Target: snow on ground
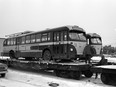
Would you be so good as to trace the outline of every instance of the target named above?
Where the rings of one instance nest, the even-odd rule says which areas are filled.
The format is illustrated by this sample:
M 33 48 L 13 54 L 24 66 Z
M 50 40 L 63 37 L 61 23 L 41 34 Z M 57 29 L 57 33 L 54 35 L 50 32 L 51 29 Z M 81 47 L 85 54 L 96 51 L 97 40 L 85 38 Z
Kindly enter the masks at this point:
M 65 78 L 58 77 L 51 73 L 50 74 L 45 72 L 33 72 L 18 70 L 13 69 L 9 69 L 7 74 L 5 78 L 0 78 L 0 87 L 51 87 L 48 85 L 52 83 L 56 83 L 60 86 L 50 86 L 53 87 L 114 87 L 112 86 L 106 85 L 101 82 L 100 78 L 96 79 L 94 79 L 94 75 L 92 78 L 88 78 L 82 77 L 82 79 L 81 80 L 77 80 Z
M 7 74 L 5 78 L 0 78 L 0 87 L 50 87 L 49 84 L 53 83 L 57 83 L 59 86 L 58 87 L 114 87 L 112 86 L 103 84 L 100 79 L 100 75 L 98 79 L 93 79 L 95 78 L 95 74 L 92 78 L 86 78 L 84 77 L 83 76 L 81 80 L 77 80 L 65 78 L 58 77 L 53 74 L 49 74 L 44 72 L 39 73 L 41 72 L 35 72 L 37 73 L 33 72 L 23 71 L 21 70 L 9 69 Z M 108 60 L 108 62 L 112 62 L 116 63 L 116 58 L 106 57 Z M 95 61 L 98 61 L 102 58 L 100 57 L 93 57 L 92 59 Z M 3 59 L 8 57 L 2 57 Z M 52 87 L 56 87 L 58 86 L 50 86 Z
M 107 58 L 108 62 L 112 63 L 116 63 L 116 57 L 112 57 L 106 56 L 105 57 L 106 60 Z M 92 56 L 92 61 L 95 62 L 99 62 L 101 59 L 101 57 L 99 56 L 94 56 L 93 58 Z

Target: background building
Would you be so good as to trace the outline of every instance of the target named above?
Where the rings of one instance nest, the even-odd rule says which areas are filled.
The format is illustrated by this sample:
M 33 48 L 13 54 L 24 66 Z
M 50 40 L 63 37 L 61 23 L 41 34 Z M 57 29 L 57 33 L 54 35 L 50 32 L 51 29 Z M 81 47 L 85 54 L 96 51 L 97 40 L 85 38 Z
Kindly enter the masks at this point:
M 1 52 L 3 52 L 3 43 L 5 38 L 0 38 L 0 55 L 1 57 Z

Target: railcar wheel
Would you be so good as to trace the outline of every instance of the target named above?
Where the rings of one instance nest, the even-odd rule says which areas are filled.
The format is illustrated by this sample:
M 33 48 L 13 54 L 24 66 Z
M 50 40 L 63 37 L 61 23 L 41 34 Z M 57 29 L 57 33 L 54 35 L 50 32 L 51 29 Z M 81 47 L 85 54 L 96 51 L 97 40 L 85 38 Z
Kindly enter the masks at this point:
M 102 73 L 101 76 L 101 80 L 104 84 L 108 84 L 109 82 L 109 75 L 105 73 Z
M 85 71 L 82 73 L 86 76 L 85 77 L 89 78 L 92 77 L 93 74 L 94 73 L 89 70 L 86 71 Z
M 0 77 L 5 77 L 6 74 L 4 73 L 0 75 L 2 76 Z
M 51 54 L 49 50 L 45 50 L 43 54 L 43 59 L 49 61 L 51 58 Z

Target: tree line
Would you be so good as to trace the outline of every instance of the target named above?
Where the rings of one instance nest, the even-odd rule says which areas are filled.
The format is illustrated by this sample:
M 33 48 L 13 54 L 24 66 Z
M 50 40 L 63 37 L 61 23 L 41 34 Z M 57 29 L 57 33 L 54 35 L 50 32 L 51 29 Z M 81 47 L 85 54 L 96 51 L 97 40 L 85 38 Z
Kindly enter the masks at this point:
M 103 47 L 103 54 L 116 54 L 116 47 L 112 47 L 111 45 L 106 45 L 104 46 Z

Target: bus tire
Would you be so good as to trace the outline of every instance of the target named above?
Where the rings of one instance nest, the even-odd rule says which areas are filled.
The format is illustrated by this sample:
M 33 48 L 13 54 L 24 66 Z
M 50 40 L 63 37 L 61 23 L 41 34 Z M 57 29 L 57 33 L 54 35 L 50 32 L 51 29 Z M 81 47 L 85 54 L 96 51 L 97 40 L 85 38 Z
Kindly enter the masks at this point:
M 49 50 L 45 50 L 43 54 L 43 60 L 47 60 L 47 61 L 51 60 L 51 52 Z
M 109 75 L 105 73 L 101 73 L 101 80 L 104 84 L 108 84 L 109 82 Z
M 86 76 L 84 77 L 91 78 L 93 76 L 93 72 L 92 72 L 89 70 L 85 71 L 82 73 Z

